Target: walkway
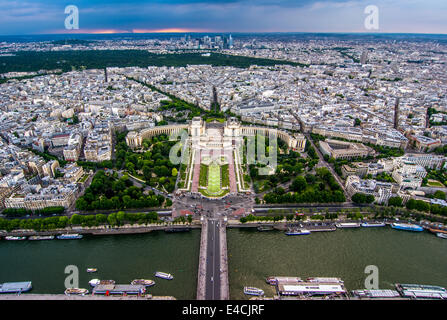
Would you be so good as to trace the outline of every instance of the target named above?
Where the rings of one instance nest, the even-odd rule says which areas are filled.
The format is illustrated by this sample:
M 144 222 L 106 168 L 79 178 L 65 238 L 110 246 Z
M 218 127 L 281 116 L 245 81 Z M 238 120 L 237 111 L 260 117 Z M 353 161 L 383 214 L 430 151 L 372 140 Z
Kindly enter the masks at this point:
M 193 174 L 192 187 L 191 192 L 196 193 L 198 192 L 199 183 L 200 173 L 200 171 L 201 155 L 200 151 L 196 153 L 193 165 L 194 167 Z

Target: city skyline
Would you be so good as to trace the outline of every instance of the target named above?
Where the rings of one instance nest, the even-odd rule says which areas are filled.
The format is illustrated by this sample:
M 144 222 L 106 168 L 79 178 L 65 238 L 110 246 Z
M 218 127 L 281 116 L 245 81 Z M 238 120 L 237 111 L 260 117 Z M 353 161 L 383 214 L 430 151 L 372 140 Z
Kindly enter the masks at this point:
M 100 33 L 207 32 L 320 32 L 361 33 L 424 33 L 443 34 L 447 33 L 447 23 L 444 18 L 447 13 L 447 4 L 436 0 L 420 1 L 390 1 L 386 0 L 368 1 L 347 1 L 343 0 L 327 1 L 304 0 L 296 1 L 281 0 L 277 1 L 264 0 L 260 1 L 243 0 L 215 1 L 200 0 L 146 1 L 133 0 L 124 4 L 116 1 L 72 1 L 65 3 L 53 1 L 37 1 L 17 2 L 1 0 L 0 5 L 0 35 L 81 33 Z M 64 22 L 68 14 L 63 13 L 67 5 L 73 5 L 79 8 L 79 29 L 70 30 L 64 29 Z M 379 28 L 370 30 L 365 28 L 364 23 L 366 17 L 365 8 L 371 4 L 379 9 Z

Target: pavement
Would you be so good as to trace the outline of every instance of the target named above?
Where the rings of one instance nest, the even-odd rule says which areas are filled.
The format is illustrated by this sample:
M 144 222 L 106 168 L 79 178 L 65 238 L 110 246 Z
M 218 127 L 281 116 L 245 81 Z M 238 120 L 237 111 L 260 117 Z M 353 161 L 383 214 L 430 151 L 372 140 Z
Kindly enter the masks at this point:
M 205 292 L 205 300 L 220 300 L 221 296 L 220 288 L 221 284 L 220 269 L 221 271 L 220 256 L 220 242 L 219 221 L 216 219 L 209 219 L 208 222 L 207 234 L 208 242 L 207 240 L 206 259 L 206 269 Z

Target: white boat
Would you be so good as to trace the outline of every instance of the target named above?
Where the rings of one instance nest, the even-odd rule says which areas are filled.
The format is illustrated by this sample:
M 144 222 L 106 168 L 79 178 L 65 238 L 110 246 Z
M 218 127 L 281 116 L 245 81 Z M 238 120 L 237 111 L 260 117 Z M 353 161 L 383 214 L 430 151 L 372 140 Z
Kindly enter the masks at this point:
M 30 240 L 53 240 L 54 238 L 54 236 L 31 236 L 27 239 Z
M 88 293 L 89 291 L 87 289 L 79 288 L 69 288 L 65 290 L 65 294 L 68 295 L 84 295 Z
M 89 273 L 97 272 L 97 269 L 95 268 L 87 268 L 86 272 L 87 271 Z
M 26 238 L 27 237 L 13 236 L 7 236 L 6 235 L 5 240 L 16 241 L 21 240 L 25 240 Z
M 155 281 L 147 279 L 136 279 L 131 282 L 132 285 L 142 285 L 146 286 L 146 287 L 155 285 Z
M 286 231 L 285 234 L 288 235 L 307 235 L 311 233 L 309 230 L 305 229 L 291 229 L 293 230 Z
M 309 277 L 311 278 L 307 278 L 308 283 L 309 282 L 322 283 L 339 283 L 343 284 L 344 282 L 342 279 L 334 277 Z
M 115 281 L 113 280 L 105 280 L 93 279 L 89 281 L 89 284 L 93 287 L 97 286 L 98 285 L 114 285 L 115 283 Z
M 156 272 L 155 275 L 157 277 L 169 280 L 172 280 L 174 277 L 170 274 L 162 272 Z
M 335 224 L 337 228 L 356 228 L 360 227 L 360 223 L 337 223 Z
M 264 291 L 261 289 L 253 287 L 244 287 L 244 293 L 247 295 L 251 295 L 260 296 L 264 295 Z
M 100 284 L 100 280 L 98 279 L 93 279 L 89 281 L 90 286 L 94 287 Z
M 375 222 L 365 222 L 360 225 L 363 227 L 383 227 L 387 225 L 385 223 Z
M 447 234 L 446 233 L 442 233 L 438 232 L 440 233 L 436 233 L 436 236 L 440 238 L 447 239 Z

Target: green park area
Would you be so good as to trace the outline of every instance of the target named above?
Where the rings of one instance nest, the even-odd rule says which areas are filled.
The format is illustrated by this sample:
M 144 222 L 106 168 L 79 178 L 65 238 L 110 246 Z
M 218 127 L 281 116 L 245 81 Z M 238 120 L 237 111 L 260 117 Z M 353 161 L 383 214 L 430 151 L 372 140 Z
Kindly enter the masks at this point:
M 220 165 L 215 162 L 211 162 L 209 165 L 201 164 L 200 170 L 199 181 L 200 189 L 199 187 L 199 192 L 208 197 L 220 197 L 228 193 L 229 191 L 228 187 L 229 183 L 228 164 L 224 165 Z M 224 183 L 223 178 L 226 182 Z

